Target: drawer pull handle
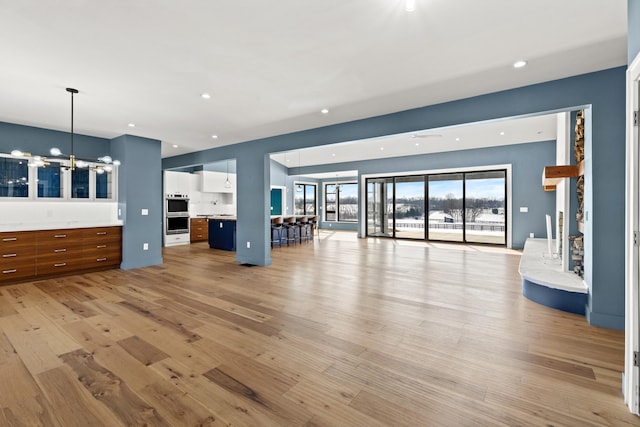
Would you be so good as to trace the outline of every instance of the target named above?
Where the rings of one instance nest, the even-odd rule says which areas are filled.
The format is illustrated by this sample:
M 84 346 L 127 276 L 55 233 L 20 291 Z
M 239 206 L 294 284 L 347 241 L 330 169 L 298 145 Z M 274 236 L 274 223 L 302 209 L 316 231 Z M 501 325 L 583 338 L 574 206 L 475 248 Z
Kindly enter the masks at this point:
M 97 245 L 96 248 L 105 248 L 108 246 L 106 245 Z
M 65 238 L 68 236 L 65 234 L 61 234 L 57 235 L 54 235 L 54 238 Z
M 2 241 L 5 242 L 13 241 L 17 241 L 17 238 L 15 237 L 11 238 L 3 238 Z
M 15 269 L 12 269 L 8 270 L 3 270 L 2 273 L 4 274 L 8 274 L 17 272 L 17 270 Z
M 99 258 L 95 260 L 98 262 L 106 261 L 108 259 L 106 258 Z
M 100 235 L 105 235 L 107 234 L 106 230 L 105 232 L 98 232 L 95 234 Z
M 67 263 L 57 263 L 53 265 L 55 266 L 53 267 L 63 267 L 67 265 Z
M 56 249 L 55 248 L 54 253 L 56 253 L 66 252 L 68 250 L 65 248 L 61 248 L 63 249 Z
M 2 257 L 5 258 L 15 257 L 18 255 L 14 253 L 12 254 L 3 254 Z

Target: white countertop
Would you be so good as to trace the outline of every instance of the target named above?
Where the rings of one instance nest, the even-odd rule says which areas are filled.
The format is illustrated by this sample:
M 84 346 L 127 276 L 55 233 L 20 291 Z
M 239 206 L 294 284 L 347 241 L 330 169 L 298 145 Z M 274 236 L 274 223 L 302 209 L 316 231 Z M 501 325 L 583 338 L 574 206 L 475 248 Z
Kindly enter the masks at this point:
M 237 217 L 234 215 L 229 215 L 221 214 L 215 215 L 217 214 L 213 214 L 211 215 L 199 215 L 191 216 L 191 218 L 204 218 L 208 219 L 225 220 L 231 220 L 236 221 Z
M 65 221 L 41 223 L 20 223 L 16 222 L 10 223 L 0 223 L 0 232 L 25 231 L 44 230 L 61 229 L 84 228 L 100 227 L 119 226 L 123 226 L 123 221 Z
M 542 285 L 550 288 L 579 293 L 588 293 L 588 288 L 583 279 L 573 272 L 563 271 L 560 259 L 550 257 L 548 253 L 547 239 L 534 239 L 530 238 L 526 240 L 519 267 L 519 272 L 522 278 L 534 283 Z

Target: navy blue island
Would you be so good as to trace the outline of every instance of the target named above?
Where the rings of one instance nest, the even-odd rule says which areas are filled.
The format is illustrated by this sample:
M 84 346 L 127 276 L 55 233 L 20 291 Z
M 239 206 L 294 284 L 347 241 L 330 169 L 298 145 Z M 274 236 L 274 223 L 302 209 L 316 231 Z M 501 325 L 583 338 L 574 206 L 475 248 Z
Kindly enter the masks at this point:
M 232 216 L 210 216 L 208 223 L 209 230 L 208 237 L 209 247 L 213 249 L 218 249 L 230 251 L 236 251 L 236 218 Z

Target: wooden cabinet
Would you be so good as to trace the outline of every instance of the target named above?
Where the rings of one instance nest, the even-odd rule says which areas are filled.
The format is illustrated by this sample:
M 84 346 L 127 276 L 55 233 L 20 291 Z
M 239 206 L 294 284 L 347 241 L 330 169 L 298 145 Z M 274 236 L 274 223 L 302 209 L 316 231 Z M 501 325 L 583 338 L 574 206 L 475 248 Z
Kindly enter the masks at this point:
M 36 239 L 36 232 L 32 231 L 26 231 L 22 232 L 6 232 L 0 233 L 0 283 L 8 282 L 35 276 L 36 270 L 36 249 L 35 245 Z
M 119 265 L 122 259 L 121 253 L 122 253 L 121 243 L 122 237 L 122 232 L 120 227 L 101 227 L 97 228 L 92 228 L 82 229 L 82 247 L 84 268 L 95 268 Z
M 60 229 L 58 230 L 44 230 L 36 232 L 36 252 L 37 256 L 36 271 L 37 275 L 44 275 L 64 273 L 68 273 L 82 269 L 82 231 L 79 229 Z
M 190 241 L 193 242 L 208 241 L 208 220 L 205 218 L 191 218 L 190 227 Z
M 69 274 L 118 266 L 121 261 L 122 247 L 122 234 L 121 227 L 111 227 L 88 228 L 74 229 L 63 229 L 0 233 L 0 283 L 6 283 L 36 278 Z

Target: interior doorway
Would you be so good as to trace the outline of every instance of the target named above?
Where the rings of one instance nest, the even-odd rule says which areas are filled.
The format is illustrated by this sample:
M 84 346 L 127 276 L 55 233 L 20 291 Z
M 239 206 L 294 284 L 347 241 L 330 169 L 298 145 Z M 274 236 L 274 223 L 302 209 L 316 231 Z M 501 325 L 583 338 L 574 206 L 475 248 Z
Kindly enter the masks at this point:
M 638 126 L 638 116 L 640 92 L 640 55 L 638 55 L 631 64 L 627 72 L 627 139 L 626 162 L 626 210 L 625 227 L 626 243 L 625 300 L 625 369 L 623 387 L 626 403 L 631 412 L 640 415 L 640 377 L 637 356 L 640 349 L 640 318 L 639 314 L 640 306 L 640 255 L 638 250 L 640 214 L 640 176 L 639 172 L 640 164 L 640 158 Z

